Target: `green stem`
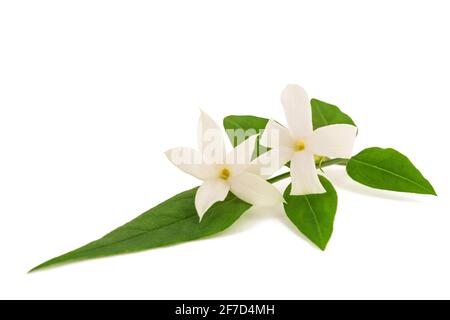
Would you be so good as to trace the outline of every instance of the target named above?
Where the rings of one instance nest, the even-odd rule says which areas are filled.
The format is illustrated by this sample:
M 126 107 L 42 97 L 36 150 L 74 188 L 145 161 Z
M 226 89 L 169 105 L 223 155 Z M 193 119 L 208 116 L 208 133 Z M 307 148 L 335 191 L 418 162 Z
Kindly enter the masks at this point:
M 333 165 L 346 165 L 348 161 L 348 159 L 338 158 L 334 159 L 323 161 L 320 165 L 321 168 Z M 266 181 L 273 184 L 286 178 L 290 177 L 290 171 L 287 172 L 282 174 L 281 174 L 272 178 Z M 319 167 L 319 164 L 316 164 L 316 167 Z

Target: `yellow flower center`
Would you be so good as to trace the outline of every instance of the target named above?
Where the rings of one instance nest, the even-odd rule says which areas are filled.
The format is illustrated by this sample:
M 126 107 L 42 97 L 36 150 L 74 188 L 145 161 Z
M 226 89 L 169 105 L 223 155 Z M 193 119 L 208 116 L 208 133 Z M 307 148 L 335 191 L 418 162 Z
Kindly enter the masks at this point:
M 303 151 L 305 148 L 305 144 L 304 140 L 299 140 L 295 143 L 294 148 L 297 151 Z
M 223 168 L 220 172 L 220 173 L 219 177 L 224 180 L 226 180 L 230 177 L 230 173 L 229 169 L 225 168 Z

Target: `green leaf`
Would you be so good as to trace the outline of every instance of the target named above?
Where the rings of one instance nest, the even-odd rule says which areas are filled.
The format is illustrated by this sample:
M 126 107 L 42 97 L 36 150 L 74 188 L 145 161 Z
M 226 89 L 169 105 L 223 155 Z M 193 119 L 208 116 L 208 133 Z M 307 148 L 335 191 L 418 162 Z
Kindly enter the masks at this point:
M 244 115 L 231 115 L 224 118 L 223 125 L 232 144 L 234 148 L 235 147 L 242 142 L 252 135 L 261 133 L 267 125 L 268 119 L 254 116 Z M 259 136 L 256 142 L 255 154 L 253 155 L 253 159 L 262 154 L 266 152 L 269 149 L 259 144 Z
M 73 251 L 52 259 L 32 269 L 34 271 L 58 264 L 139 251 L 194 240 L 218 233 L 231 226 L 250 206 L 230 193 L 225 201 L 217 203 L 209 209 L 200 223 L 194 204 L 194 200 L 197 188 L 195 188 L 178 194 L 144 213 L 135 219 L 106 235 L 102 238 Z
M 337 207 L 337 194 L 331 183 L 324 176 L 319 176 L 322 185 L 328 192 L 321 194 L 317 194 L 297 196 L 290 195 L 291 185 L 288 186 L 284 193 L 284 198 L 286 202 L 284 206 L 286 214 L 299 230 L 303 234 L 322 250 L 326 250 L 325 249 L 333 231 L 333 225 Z
M 408 158 L 399 152 L 391 148 L 387 149 L 372 147 L 364 150 L 350 159 L 346 167 L 348 175 L 354 180 L 358 182 L 373 188 L 395 191 L 436 195 L 436 192 L 430 183 L 411 162 Z
M 351 117 L 341 111 L 337 106 L 315 99 L 311 99 L 313 126 L 314 129 L 334 124 L 348 124 L 356 126 Z
M 234 147 L 235 147 L 242 142 L 251 135 L 257 134 L 261 132 L 266 126 L 268 119 L 254 116 L 246 115 L 231 115 L 224 118 L 223 125 L 226 131 L 228 136 Z

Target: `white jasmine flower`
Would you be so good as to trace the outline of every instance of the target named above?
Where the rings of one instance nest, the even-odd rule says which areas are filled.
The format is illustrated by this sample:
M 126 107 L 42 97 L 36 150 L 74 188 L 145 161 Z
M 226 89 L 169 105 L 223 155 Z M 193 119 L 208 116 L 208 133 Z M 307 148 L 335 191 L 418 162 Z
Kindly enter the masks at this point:
M 297 85 L 288 85 L 282 93 L 281 98 L 287 120 L 288 128 L 282 126 L 278 123 L 272 120 L 269 121 L 261 138 L 261 144 L 272 148 L 272 152 L 278 152 L 279 158 L 285 160 L 286 162 L 291 161 L 290 165 L 292 182 L 291 195 L 300 195 L 324 193 L 326 192 L 319 180 L 315 164 L 314 155 L 325 156 L 331 158 L 349 158 L 352 153 L 353 146 L 357 131 L 356 126 L 345 124 L 337 124 L 326 126 L 313 130 L 312 118 L 310 101 L 304 89 Z
M 205 182 L 197 190 L 195 201 L 195 207 L 201 220 L 206 211 L 215 203 L 224 200 L 230 191 L 237 197 L 252 205 L 271 206 L 283 202 L 282 196 L 278 190 L 264 179 L 258 172 L 261 165 L 251 161 L 257 135 L 250 137 L 228 153 L 225 152 L 225 144 L 223 138 L 222 131 L 218 126 L 206 113 L 202 112 L 199 122 L 198 139 L 198 150 L 187 148 L 176 148 L 165 152 L 168 159 L 181 170 Z M 272 172 L 279 168 L 281 164 L 273 168 Z M 266 167 L 264 173 L 268 175 Z

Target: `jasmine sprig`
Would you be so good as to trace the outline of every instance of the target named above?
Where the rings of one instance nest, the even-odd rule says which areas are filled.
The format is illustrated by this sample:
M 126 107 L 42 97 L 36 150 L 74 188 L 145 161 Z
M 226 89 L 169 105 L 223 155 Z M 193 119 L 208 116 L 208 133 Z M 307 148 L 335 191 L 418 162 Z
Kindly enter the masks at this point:
M 305 91 L 297 86 L 288 86 L 282 95 L 282 102 L 286 112 L 288 128 L 283 127 L 278 122 L 255 116 L 229 116 L 224 119 L 224 126 L 235 149 L 230 154 L 232 159 L 242 154 L 244 162 L 236 163 L 225 155 L 223 143 L 210 154 L 203 143 L 199 144 L 199 150 L 190 152 L 199 161 L 194 163 L 177 163 L 172 150 L 167 155 L 180 169 L 205 181 L 202 186 L 178 194 L 144 213 L 133 220 L 93 242 L 43 263 L 32 269 L 34 271 L 66 263 L 145 250 L 199 239 L 221 232 L 231 226 L 253 205 L 272 205 L 281 202 L 280 194 L 270 185 L 290 177 L 293 183 L 284 190 L 284 211 L 300 232 L 321 249 L 325 250 L 332 234 L 338 199 L 336 191 L 331 183 L 316 171 L 334 165 L 344 167 L 350 178 L 369 187 L 393 191 L 436 195 L 434 188 L 406 156 L 391 148 L 370 147 L 351 157 L 351 151 L 356 133 L 356 126 L 351 117 L 341 111 L 338 107 L 316 99 L 308 100 Z M 283 164 L 290 166 L 290 171 L 268 178 Z M 203 115 L 207 127 L 217 127 L 210 118 Z M 237 131 L 246 133 L 243 139 L 234 139 Z M 217 194 L 214 185 L 221 185 Z M 283 137 L 277 142 L 272 136 Z M 257 146 L 251 154 L 252 146 Z M 254 184 L 261 187 L 251 188 Z M 232 182 L 236 178 L 239 183 Z

